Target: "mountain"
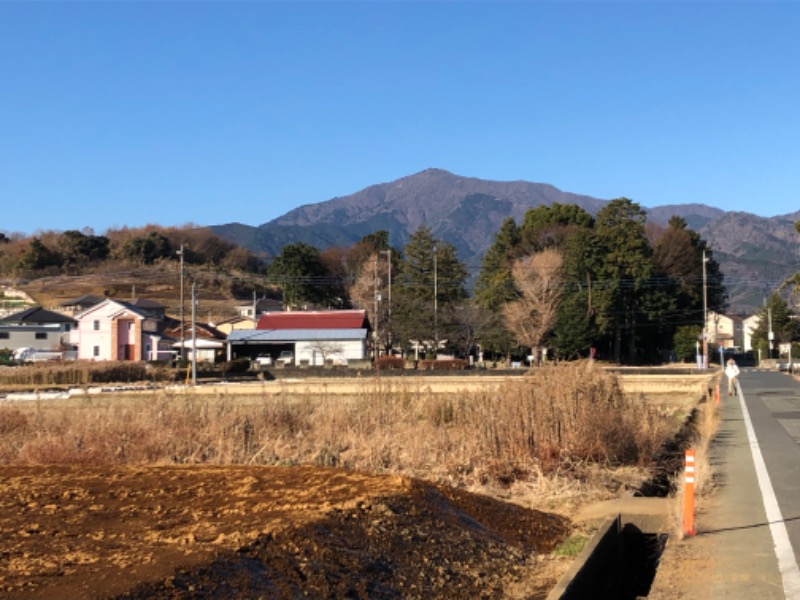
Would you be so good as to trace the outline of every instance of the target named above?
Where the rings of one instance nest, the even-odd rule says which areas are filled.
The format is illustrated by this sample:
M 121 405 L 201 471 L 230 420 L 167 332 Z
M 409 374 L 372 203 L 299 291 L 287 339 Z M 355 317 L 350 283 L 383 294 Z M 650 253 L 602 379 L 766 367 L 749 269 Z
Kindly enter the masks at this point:
M 427 170 L 390 182 L 370 186 L 353 194 L 299 207 L 272 221 L 256 226 L 234 223 L 211 227 L 214 233 L 256 252 L 277 255 L 285 245 L 300 241 L 322 249 L 334 246 L 348 246 L 379 229 L 389 231 L 391 245 L 401 248 L 421 225 L 430 226 L 433 236 L 452 243 L 473 274 L 478 272 L 482 257 L 505 218 L 511 216 L 520 224 L 528 208 L 555 203 L 576 204 L 595 215 L 608 201 L 562 191 L 548 184 L 519 181 L 503 182 L 464 177 L 439 169 Z M 701 204 L 675 204 L 648 209 L 648 221 L 664 225 L 673 216 L 681 216 L 708 241 L 721 265 L 730 293 L 732 311 L 749 312 L 761 305 L 764 294 L 799 269 L 797 234 L 792 223 L 800 217 L 800 212 L 779 217 L 765 218 L 747 213 L 732 213 Z

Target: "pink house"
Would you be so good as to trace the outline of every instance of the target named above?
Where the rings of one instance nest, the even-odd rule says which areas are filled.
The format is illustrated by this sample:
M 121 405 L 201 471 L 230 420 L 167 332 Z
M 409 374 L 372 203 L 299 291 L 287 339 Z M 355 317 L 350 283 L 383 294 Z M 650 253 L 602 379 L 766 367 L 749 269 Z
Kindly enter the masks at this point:
M 173 340 L 164 340 L 158 329 L 159 319 L 144 309 L 127 302 L 106 299 L 101 302 L 76 315 L 77 326 L 71 333 L 70 342 L 78 348 L 78 359 L 93 360 L 149 360 L 164 360 L 172 357 L 169 346 Z

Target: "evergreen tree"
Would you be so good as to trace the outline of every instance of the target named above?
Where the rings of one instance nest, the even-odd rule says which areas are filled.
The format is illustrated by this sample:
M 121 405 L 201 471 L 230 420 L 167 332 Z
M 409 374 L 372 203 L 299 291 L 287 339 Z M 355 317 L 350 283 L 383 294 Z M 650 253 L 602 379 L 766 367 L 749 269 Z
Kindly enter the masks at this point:
M 623 339 L 627 342 L 625 352 L 627 361 L 635 361 L 637 357 L 636 341 L 638 332 L 637 328 L 646 317 L 644 300 L 648 290 L 646 285 L 653 274 L 652 250 L 645 233 L 646 213 L 639 205 L 626 198 L 620 198 L 610 202 L 598 213 L 595 230 L 595 245 L 593 256 L 597 278 L 595 301 L 597 320 L 602 332 L 609 337 L 612 358 L 619 363 L 623 357 Z
M 594 225 L 594 218 L 582 208 L 576 205 L 563 205 L 556 202 L 548 206 L 540 206 L 530 209 L 526 213 L 519 233 L 521 244 L 526 254 L 535 253 L 550 247 L 561 248 L 566 239 L 571 236 L 576 228 L 583 229 L 591 229 Z
M 290 309 L 303 309 L 315 307 L 339 307 L 344 303 L 343 294 L 340 289 L 342 283 L 330 275 L 323 264 L 319 249 L 301 242 L 284 246 L 281 252 L 270 265 L 268 271 L 269 278 L 282 288 L 284 306 Z
M 699 234 L 688 228 L 685 220 L 679 217 L 671 217 L 667 229 L 654 245 L 653 260 L 660 293 L 657 321 L 654 325 L 654 335 L 663 347 L 673 346 L 678 327 L 695 326 L 702 328 L 704 315 L 704 298 L 703 262 L 705 257 L 705 282 L 706 302 L 709 310 L 723 312 L 727 303 L 727 296 L 720 267 L 713 254 Z M 695 351 L 692 346 L 691 353 Z
M 482 266 L 476 281 L 474 292 L 474 297 L 477 303 L 484 308 L 497 311 L 504 303 L 513 299 L 516 295 L 513 277 L 511 273 L 511 263 L 520 241 L 519 231 L 513 219 L 509 217 L 505 219 L 495 237 L 493 243 L 487 251 L 482 260 Z
M 152 264 L 158 259 L 172 256 L 172 248 L 169 239 L 160 232 L 155 230 L 152 230 L 143 235 L 134 237 L 127 242 L 124 247 L 123 253 L 126 258 L 140 262 L 144 264 Z
M 110 243 L 108 238 L 104 236 L 87 235 L 77 230 L 68 230 L 61 234 L 58 244 L 60 253 L 65 267 L 77 265 L 84 265 L 91 262 L 101 261 L 107 258 L 110 252 Z
M 29 243 L 27 248 L 20 257 L 17 262 L 17 268 L 25 270 L 37 270 L 44 269 L 48 267 L 58 267 L 61 263 L 59 256 L 49 248 L 38 238 L 34 236 Z
M 448 315 L 453 305 L 467 298 L 465 283 L 468 273 L 466 268 L 457 258 L 455 249 L 451 244 L 434 239 L 429 228 L 422 227 L 413 234 L 405 247 L 396 280 L 393 320 L 401 339 L 427 342 L 435 347 L 439 341 L 447 339 L 455 325 Z
M 777 358 L 779 345 L 793 341 L 798 336 L 798 325 L 786 301 L 777 293 L 771 293 L 764 307 L 757 313 L 760 319 L 758 325 L 752 333 L 752 344 L 754 349 L 760 351 L 763 358 Z M 770 342 L 769 338 L 770 324 L 774 339 Z

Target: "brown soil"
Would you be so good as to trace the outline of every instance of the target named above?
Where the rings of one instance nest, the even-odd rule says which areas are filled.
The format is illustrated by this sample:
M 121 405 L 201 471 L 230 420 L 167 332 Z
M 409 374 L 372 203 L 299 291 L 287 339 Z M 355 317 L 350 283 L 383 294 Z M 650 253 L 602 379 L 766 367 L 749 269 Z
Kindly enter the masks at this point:
M 556 581 L 549 552 L 569 533 L 565 518 L 405 477 L 372 475 L 310 467 L 34 467 L 0 467 L 3 489 L 0 499 L 0 596 L 4 598 L 49 599 L 130 598 L 543 598 Z

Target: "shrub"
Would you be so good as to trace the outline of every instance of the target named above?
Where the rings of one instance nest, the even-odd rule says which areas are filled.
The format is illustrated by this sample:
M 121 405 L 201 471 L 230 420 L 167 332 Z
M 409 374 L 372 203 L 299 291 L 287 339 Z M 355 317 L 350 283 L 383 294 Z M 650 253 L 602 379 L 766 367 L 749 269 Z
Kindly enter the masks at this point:
M 245 358 L 239 358 L 233 360 L 222 363 L 222 372 L 226 374 L 233 373 L 242 373 L 246 372 L 250 369 L 251 363 L 249 359 Z
M 0 385 L 11 386 L 27 386 L 31 387 L 46 386 L 73 386 L 97 383 L 125 383 L 145 381 L 153 378 L 148 375 L 148 365 L 143 362 L 123 361 L 117 362 L 107 361 L 101 362 L 81 361 L 64 363 L 49 363 L 25 365 L 17 368 L 0 371 Z
M 387 355 L 385 356 L 380 356 L 375 362 L 375 368 L 378 370 L 383 370 L 404 369 L 405 365 L 405 360 L 399 356 L 391 356 Z
M 422 370 L 464 370 L 467 366 L 467 362 L 462 359 L 448 359 L 446 360 L 423 360 L 419 362 L 419 368 Z

